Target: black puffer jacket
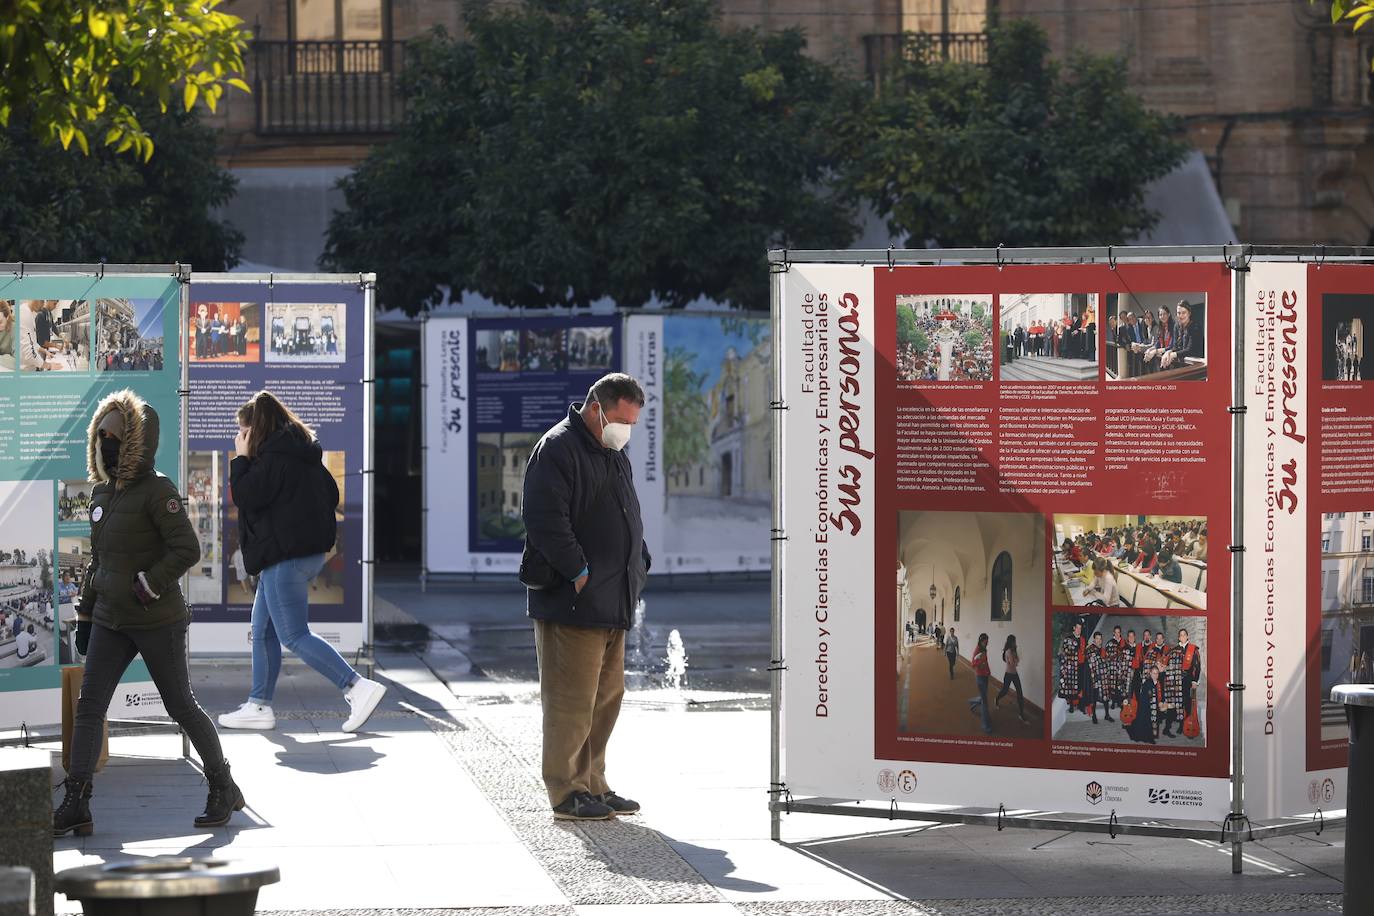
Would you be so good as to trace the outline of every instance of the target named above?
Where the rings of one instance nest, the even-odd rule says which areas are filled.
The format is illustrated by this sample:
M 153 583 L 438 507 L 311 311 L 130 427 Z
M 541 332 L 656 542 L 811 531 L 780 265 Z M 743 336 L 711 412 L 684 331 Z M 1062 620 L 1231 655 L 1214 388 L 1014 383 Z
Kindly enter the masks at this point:
M 338 532 L 335 511 L 340 501 L 338 486 L 322 462 L 323 450 L 317 439 L 306 439 L 291 428 L 282 428 L 268 436 L 252 458 L 235 457 L 230 466 L 231 495 L 240 512 L 239 541 L 247 574 L 254 575 L 285 560 L 327 553 L 335 544 Z
M 200 559 L 199 541 L 186 513 L 184 502 L 171 480 L 153 470 L 160 423 L 156 411 L 133 392 L 125 390 L 106 397 L 96 411 L 88 432 L 88 474 L 94 486 L 91 502 L 91 563 L 82 585 L 77 615 L 111 629 L 145 629 L 180 623 L 190 618 L 180 586 L 181 577 Z M 125 427 L 116 468 L 106 469 L 100 454 L 97 431 L 107 412 L 121 411 Z M 134 597 L 134 581 L 141 571 L 158 598 L 146 607 Z
M 643 538 L 643 524 L 628 457 L 624 452 L 607 449 L 595 439 L 579 414 L 582 404 L 571 405 L 567 418 L 550 429 L 533 450 L 525 473 L 522 511 L 528 541 L 564 580 L 551 588 L 528 590 L 527 616 L 577 626 L 630 629 L 634 609 L 644 586 L 651 560 Z M 590 578 L 581 593 L 577 593 L 572 580 L 585 566 Z

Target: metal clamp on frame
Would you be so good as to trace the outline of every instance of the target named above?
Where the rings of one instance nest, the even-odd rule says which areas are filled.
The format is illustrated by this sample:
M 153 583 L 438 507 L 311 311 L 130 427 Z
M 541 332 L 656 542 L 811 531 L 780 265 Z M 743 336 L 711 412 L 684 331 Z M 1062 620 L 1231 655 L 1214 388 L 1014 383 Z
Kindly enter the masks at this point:
M 1244 812 L 1232 812 L 1227 814 L 1222 824 L 1221 843 L 1226 843 L 1233 832 L 1238 833 L 1240 828 L 1232 828 L 1232 823 L 1243 824 L 1248 833 L 1248 842 L 1254 842 L 1253 824 Z
M 1250 270 L 1249 264 L 1253 256 L 1251 246 L 1247 245 L 1238 246 L 1240 250 L 1233 256 L 1226 250 L 1229 246 L 1223 246 L 1223 258 L 1227 267 L 1233 271 L 1246 272 Z

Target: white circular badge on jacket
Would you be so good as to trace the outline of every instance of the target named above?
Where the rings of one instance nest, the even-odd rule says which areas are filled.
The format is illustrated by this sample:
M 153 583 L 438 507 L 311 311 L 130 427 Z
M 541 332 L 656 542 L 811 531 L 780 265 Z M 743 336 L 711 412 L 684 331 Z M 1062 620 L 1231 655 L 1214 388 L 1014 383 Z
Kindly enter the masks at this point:
M 91 516 L 92 522 L 99 522 L 103 516 L 103 507 L 98 506 L 93 509 Z

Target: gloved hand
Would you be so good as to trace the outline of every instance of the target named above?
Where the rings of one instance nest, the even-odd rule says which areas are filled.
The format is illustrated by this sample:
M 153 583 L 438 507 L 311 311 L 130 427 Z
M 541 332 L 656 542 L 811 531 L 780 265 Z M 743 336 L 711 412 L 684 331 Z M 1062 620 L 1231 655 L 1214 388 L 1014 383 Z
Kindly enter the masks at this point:
M 144 572 L 140 572 L 136 577 L 133 586 L 133 593 L 135 597 L 141 604 L 145 606 L 149 605 L 158 599 L 159 595 L 151 590 Z
M 78 620 L 76 626 L 76 648 L 79 654 L 86 656 L 88 649 L 90 636 L 92 629 L 92 620 Z

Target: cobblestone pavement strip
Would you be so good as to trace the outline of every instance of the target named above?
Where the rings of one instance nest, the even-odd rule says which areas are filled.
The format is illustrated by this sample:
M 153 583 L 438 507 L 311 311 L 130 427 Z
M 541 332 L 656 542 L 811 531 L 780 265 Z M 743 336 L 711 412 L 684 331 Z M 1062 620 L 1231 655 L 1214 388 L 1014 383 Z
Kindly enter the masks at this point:
M 533 714 L 499 718 L 507 726 L 499 737 L 486 721 L 464 720 L 465 730 L 434 720 L 427 720 L 517 836 L 573 904 L 681 904 L 722 902 L 721 894 L 697 872 L 656 831 L 621 819 L 589 825 L 553 821 L 537 767 L 539 721 Z
M 782 902 L 735 903 L 741 916 L 788 916 L 805 913 L 809 916 L 1101 916 L 1174 916 L 1178 914 L 1337 913 L 1341 912 L 1341 898 L 1333 895 L 1311 894 L 1269 894 L 1265 895 L 1179 895 L 1136 897 L 1125 896 L 1095 897 L 969 900 Z

